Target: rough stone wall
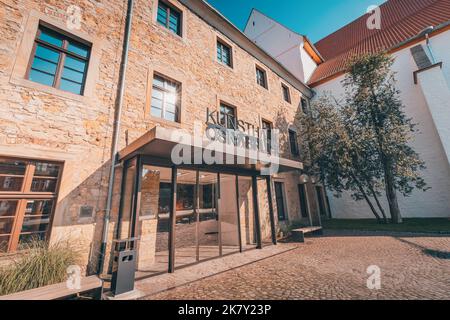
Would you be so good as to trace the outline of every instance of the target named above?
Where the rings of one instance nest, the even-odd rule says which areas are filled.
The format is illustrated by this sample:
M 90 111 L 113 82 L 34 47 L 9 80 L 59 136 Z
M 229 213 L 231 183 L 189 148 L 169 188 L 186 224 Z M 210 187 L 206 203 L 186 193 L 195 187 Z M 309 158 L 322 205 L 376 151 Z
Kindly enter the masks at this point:
M 110 152 L 114 106 L 117 84 L 124 20 L 124 1 L 66 1 L 8 0 L 0 2 L 0 155 L 6 155 L 64 161 L 64 170 L 51 235 L 52 240 L 72 238 L 79 239 L 72 244 L 83 252 L 83 263 L 87 265 L 88 257 L 98 250 L 101 224 L 106 200 L 106 188 L 108 180 L 108 162 Z M 70 5 L 76 5 L 82 9 L 81 27 L 77 32 L 86 34 L 99 41 L 92 44 L 100 48 L 98 60 L 89 72 L 97 74 L 91 88 L 93 95 L 89 98 L 79 98 L 64 93 L 52 94 L 31 83 L 21 83 L 22 74 L 18 77 L 12 73 L 17 64 L 27 64 L 29 57 L 24 61 L 19 61 L 18 56 L 23 42 L 28 40 L 26 27 L 33 11 L 65 26 L 67 19 L 67 10 Z M 79 218 L 79 210 L 83 204 L 94 208 L 94 217 L 84 220 Z
M 137 0 L 135 4 L 135 14 L 132 30 L 127 86 L 121 140 L 121 146 L 125 145 L 125 133 L 128 129 L 129 141 L 133 141 L 156 125 L 180 127 L 191 132 L 195 119 L 203 124 L 206 119 L 206 110 L 217 108 L 219 99 L 236 107 L 238 118 L 260 127 L 260 117 L 272 122 L 281 131 L 283 142 L 287 141 L 287 128 L 294 123 L 300 100 L 300 93 L 290 86 L 292 105 L 283 100 L 280 77 L 266 68 L 269 86 L 269 91 L 256 84 L 255 63 L 265 66 L 242 49 L 234 45 L 231 41 L 176 1 L 171 2 L 183 10 L 183 28 L 185 28 L 185 38 L 179 37 L 155 22 L 153 16 L 154 1 Z M 154 70 L 180 82 L 183 88 L 182 111 L 185 116 L 180 125 L 171 124 L 150 116 L 146 94 L 148 78 L 152 79 Z M 216 53 L 217 36 L 233 46 L 233 69 L 217 62 Z M 288 143 L 282 143 L 282 156 L 291 158 Z

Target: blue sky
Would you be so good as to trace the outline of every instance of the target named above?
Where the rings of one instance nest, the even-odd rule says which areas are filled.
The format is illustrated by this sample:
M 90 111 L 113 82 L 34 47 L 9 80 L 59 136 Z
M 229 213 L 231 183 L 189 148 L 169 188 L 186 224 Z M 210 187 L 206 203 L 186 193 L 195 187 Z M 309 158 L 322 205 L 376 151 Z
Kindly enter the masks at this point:
M 371 5 L 379 5 L 386 0 L 317 0 L 313 1 L 309 0 L 206 0 L 243 31 L 252 8 L 255 8 L 285 25 L 298 33 L 307 35 L 313 43 L 344 26 L 358 17 L 366 13 L 367 8 Z

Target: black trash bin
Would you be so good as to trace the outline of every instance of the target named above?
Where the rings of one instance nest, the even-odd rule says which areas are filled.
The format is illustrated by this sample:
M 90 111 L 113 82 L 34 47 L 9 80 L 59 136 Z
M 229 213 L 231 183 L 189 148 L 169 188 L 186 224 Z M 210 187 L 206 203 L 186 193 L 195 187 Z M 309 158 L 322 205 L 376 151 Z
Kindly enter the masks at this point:
M 137 238 L 129 238 L 131 239 L 117 240 L 113 240 L 114 252 L 114 256 L 112 274 L 111 290 L 114 296 L 126 293 L 134 290 L 136 262 L 136 250 Z

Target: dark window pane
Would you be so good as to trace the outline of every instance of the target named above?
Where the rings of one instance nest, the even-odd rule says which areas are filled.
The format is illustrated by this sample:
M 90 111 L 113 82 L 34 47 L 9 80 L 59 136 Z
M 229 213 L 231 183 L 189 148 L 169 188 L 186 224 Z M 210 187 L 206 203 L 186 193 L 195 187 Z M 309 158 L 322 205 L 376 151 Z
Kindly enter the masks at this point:
M 29 79 L 32 81 L 46 85 L 51 86 L 53 86 L 54 78 L 54 76 L 44 73 L 40 71 L 35 70 L 31 69 L 33 70 L 30 70 L 30 74 Z
M 37 161 L 34 175 L 37 176 L 46 176 L 57 177 L 59 173 L 60 167 L 60 165 L 49 163 L 42 162 L 38 162 Z
M 309 215 L 308 210 L 308 206 L 306 194 L 305 185 L 298 185 L 299 196 L 300 202 L 301 212 L 302 218 L 308 218 Z
M 67 49 L 69 51 L 85 58 L 87 58 L 89 54 L 89 48 L 82 44 L 71 41 L 70 41 Z
M 56 190 L 56 179 L 35 178 L 34 178 L 32 181 L 31 190 L 33 192 L 55 192 Z
M 25 213 L 26 216 L 35 216 L 46 215 L 50 215 L 52 211 L 53 201 L 54 200 L 31 200 L 27 202 Z
M 42 216 L 44 217 L 25 217 L 24 220 L 22 227 L 21 233 L 36 232 L 45 232 L 47 231 L 50 220 L 50 218 L 46 216 Z
M 16 213 L 16 209 L 18 204 L 18 201 L 16 200 L 0 200 L 0 217 L 14 217 Z
M 63 37 L 57 33 L 45 28 L 41 28 L 41 32 L 39 38 L 39 39 L 59 47 L 62 47 L 63 43 Z
M 82 85 L 77 83 L 72 82 L 61 78 L 60 89 L 71 92 L 77 94 L 81 94 L 82 92 Z
M 225 45 L 220 42 L 217 43 L 218 55 L 218 61 L 229 66 L 231 66 L 231 48 Z
M 10 191 L 8 192 L 15 191 L 20 191 L 22 186 L 23 179 L 24 178 L 20 177 L 0 176 L 0 191 Z
M 0 174 L 21 175 L 25 174 L 26 167 L 26 163 L 22 161 L 11 160 L 5 159 L 0 159 Z
M 12 231 L 12 227 L 14 222 L 14 218 L 8 218 L 0 217 L 0 235 L 10 234 Z
M 291 152 L 293 155 L 297 156 L 299 155 L 299 151 L 298 146 L 297 136 L 296 132 L 289 130 L 289 136 Z
M 275 190 L 276 202 L 278 214 L 278 218 L 281 222 L 286 220 L 286 216 L 284 198 L 283 187 L 283 183 L 277 182 L 275 182 Z
M 8 247 L 9 240 L 9 236 L 7 235 L 3 236 L 0 236 L 0 252 L 6 252 Z
M 305 113 L 305 115 L 308 111 L 308 103 L 306 99 L 302 98 L 301 99 L 301 105 L 303 113 Z
M 41 45 L 37 45 L 36 52 L 35 56 L 55 63 L 58 63 L 60 54 L 56 51 L 45 47 Z
M 265 88 L 266 88 L 266 79 L 265 72 L 262 70 L 258 68 L 256 69 L 257 79 L 257 83 L 261 86 Z
M 29 244 L 36 241 L 44 241 L 46 237 L 46 233 L 44 230 L 43 232 L 39 232 L 26 234 L 21 234 L 19 238 L 19 250 L 23 250 L 28 248 Z
M 66 55 L 64 67 L 67 68 L 69 68 L 79 72 L 85 72 L 86 62 L 82 61 L 78 59 L 67 56 Z
M 284 100 L 287 102 L 290 102 L 290 93 L 289 88 L 283 85 L 282 87 Z

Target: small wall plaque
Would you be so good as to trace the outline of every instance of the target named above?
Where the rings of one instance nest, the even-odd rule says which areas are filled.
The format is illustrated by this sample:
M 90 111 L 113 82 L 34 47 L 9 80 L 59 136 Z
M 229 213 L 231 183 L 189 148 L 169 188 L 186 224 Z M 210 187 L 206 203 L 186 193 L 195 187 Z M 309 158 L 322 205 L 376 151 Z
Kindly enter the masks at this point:
M 94 209 L 92 206 L 87 206 L 85 205 L 80 207 L 80 212 L 79 217 L 82 219 L 88 218 L 92 218 L 93 217 L 93 213 Z

